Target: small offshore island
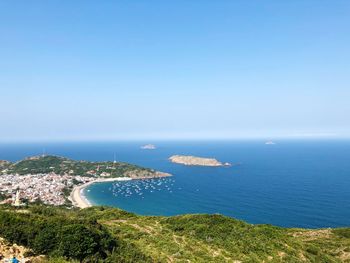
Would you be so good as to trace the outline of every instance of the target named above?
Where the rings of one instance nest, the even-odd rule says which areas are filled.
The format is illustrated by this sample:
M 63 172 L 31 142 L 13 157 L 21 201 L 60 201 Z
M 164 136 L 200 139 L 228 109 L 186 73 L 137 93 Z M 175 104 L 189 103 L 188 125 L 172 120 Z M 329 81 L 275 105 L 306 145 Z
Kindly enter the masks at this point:
M 56 205 L 69 205 L 70 203 L 77 207 L 84 208 L 90 206 L 89 202 L 83 196 L 83 189 L 93 183 L 139 179 L 145 179 L 171 176 L 170 174 L 161 172 L 131 164 L 113 161 L 99 162 L 77 161 L 63 157 L 55 156 L 33 156 L 14 163 L 6 161 L 0 161 L 0 200 L 3 203 L 9 203 L 13 202 L 14 195 L 18 191 L 21 199 L 27 200 L 29 203 L 40 201 L 45 204 Z
M 169 160 L 174 163 L 186 165 L 191 166 L 209 166 L 214 167 L 225 166 L 229 166 L 232 164 L 228 163 L 223 163 L 214 158 L 206 158 L 193 156 L 179 155 L 174 155 L 170 157 Z
M 156 146 L 152 144 L 147 144 L 140 147 L 140 148 L 144 150 L 155 150 L 156 148 Z

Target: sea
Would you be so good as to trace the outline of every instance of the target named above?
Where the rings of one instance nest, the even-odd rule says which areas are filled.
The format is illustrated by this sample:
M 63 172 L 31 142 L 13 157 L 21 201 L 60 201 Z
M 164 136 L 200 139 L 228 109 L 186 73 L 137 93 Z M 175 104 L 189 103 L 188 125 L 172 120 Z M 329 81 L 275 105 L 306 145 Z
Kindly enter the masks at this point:
M 285 227 L 319 228 L 332 227 L 350 227 L 350 140 L 280 140 L 268 145 L 262 140 L 242 140 L 240 141 L 153 141 L 107 142 L 13 143 L 0 144 L 0 159 L 17 161 L 25 157 L 43 153 L 63 156 L 77 160 L 100 161 L 112 161 L 115 155 L 117 160 L 142 166 L 169 173 L 174 176 L 168 178 L 101 183 L 94 184 L 85 189 L 84 194 L 92 204 L 116 207 L 142 215 L 155 215 L 170 216 L 191 213 L 220 214 L 255 224 L 269 224 Z M 168 158 L 176 154 L 215 158 L 223 162 L 229 162 L 233 165 L 229 167 L 208 167 L 186 166 L 169 162 Z M 155 144 L 157 148 L 153 150 L 144 150 L 139 147 L 149 143 Z

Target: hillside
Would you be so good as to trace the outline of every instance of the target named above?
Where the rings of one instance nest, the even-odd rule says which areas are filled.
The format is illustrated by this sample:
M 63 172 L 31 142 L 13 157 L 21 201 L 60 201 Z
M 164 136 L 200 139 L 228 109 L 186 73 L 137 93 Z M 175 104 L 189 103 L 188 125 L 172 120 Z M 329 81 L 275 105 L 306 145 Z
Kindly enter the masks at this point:
M 50 256 L 49 262 L 67 262 L 62 258 L 96 262 L 98 258 L 104 262 L 253 262 L 350 262 L 350 228 L 313 230 L 280 228 L 268 225 L 254 225 L 219 215 L 187 215 L 171 217 L 140 216 L 117 209 L 102 207 L 96 207 L 80 210 L 72 210 L 54 207 L 34 206 L 20 210 L 9 207 L 2 206 L 0 210 L 0 236 L 6 239 L 11 243 L 15 243 L 32 249 L 34 254 L 44 254 Z
M 21 175 L 34 174 L 42 174 L 53 173 L 63 175 L 63 174 L 87 176 L 102 177 L 108 178 L 119 177 L 153 177 L 158 175 L 162 175 L 151 169 L 145 168 L 135 165 L 122 162 L 99 162 L 77 161 L 63 157 L 55 156 L 35 156 L 13 163 L 6 161 L 0 161 L 0 174 L 17 174 Z

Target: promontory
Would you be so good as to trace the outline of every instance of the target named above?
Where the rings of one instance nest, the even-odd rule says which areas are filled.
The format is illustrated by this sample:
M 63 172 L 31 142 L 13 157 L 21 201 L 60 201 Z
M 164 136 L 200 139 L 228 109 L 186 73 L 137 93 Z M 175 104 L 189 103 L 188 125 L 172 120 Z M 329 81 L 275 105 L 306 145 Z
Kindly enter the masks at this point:
M 191 166 L 210 166 L 214 167 L 225 166 L 230 166 L 230 164 L 228 163 L 223 163 L 214 158 L 206 158 L 193 156 L 179 155 L 174 155 L 170 157 L 169 160 L 174 163 L 186 165 Z
M 132 164 L 121 162 L 102 161 L 96 162 L 84 161 L 80 160 L 78 161 L 58 156 L 33 156 L 17 162 L 0 161 L 0 202 L 11 203 L 15 193 L 19 195 L 19 198 L 33 202 L 39 201 L 51 205 L 71 205 L 68 198 L 73 189 L 97 182 L 105 182 L 125 180 L 154 178 L 170 176 L 170 174 Z M 76 192 L 80 194 L 81 188 Z

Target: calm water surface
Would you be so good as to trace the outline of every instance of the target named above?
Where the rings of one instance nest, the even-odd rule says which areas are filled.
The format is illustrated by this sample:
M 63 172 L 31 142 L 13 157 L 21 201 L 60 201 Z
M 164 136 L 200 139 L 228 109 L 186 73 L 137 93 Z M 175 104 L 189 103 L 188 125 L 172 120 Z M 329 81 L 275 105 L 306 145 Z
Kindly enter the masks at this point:
M 88 199 L 94 204 L 114 206 L 143 215 L 174 215 L 188 213 L 218 213 L 244 220 L 253 223 L 265 223 L 290 227 L 331 227 L 350 226 L 350 141 L 280 141 L 275 145 L 265 145 L 263 141 L 177 142 L 154 142 L 157 146 L 157 150 L 141 150 L 139 146 L 148 142 L 72 143 L 38 144 L 0 144 L 0 159 L 15 161 L 29 155 L 40 154 L 44 146 L 48 154 L 62 155 L 74 159 L 95 161 L 112 160 L 115 151 L 118 160 L 137 164 L 173 174 L 171 179 L 136 181 L 121 183 L 101 183 L 90 186 L 85 192 Z M 216 158 L 224 162 L 239 163 L 240 165 L 229 167 L 189 167 L 171 163 L 166 159 L 173 154 L 185 154 Z

